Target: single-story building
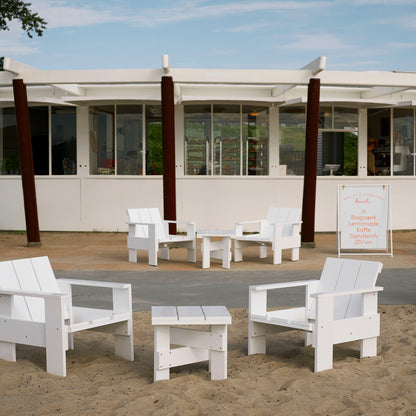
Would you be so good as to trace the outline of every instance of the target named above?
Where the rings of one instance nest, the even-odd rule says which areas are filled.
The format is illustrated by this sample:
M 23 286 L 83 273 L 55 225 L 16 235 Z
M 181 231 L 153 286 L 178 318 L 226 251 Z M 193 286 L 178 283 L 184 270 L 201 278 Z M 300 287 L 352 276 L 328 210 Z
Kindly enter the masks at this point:
M 174 113 L 177 219 L 195 221 L 198 228 L 231 229 L 236 221 L 263 218 L 270 206 L 302 207 L 305 152 L 305 125 L 308 85 L 311 78 L 320 78 L 320 90 L 315 231 L 336 231 L 337 184 L 391 184 L 393 229 L 416 229 L 416 221 L 412 207 L 416 206 L 415 141 L 416 72 L 344 71 L 326 71 L 326 57 L 320 57 L 299 70 L 180 69 L 172 67 L 167 55 L 163 55 L 161 69 L 95 70 L 39 70 L 9 58 L 4 58 L 4 69 L 0 74 L 0 230 L 25 230 L 25 221 L 12 79 L 22 79 L 27 88 L 40 231 L 126 231 L 126 209 L 136 207 L 159 207 L 163 213 L 163 183 L 161 81 L 163 76 L 171 77 L 174 84 Z

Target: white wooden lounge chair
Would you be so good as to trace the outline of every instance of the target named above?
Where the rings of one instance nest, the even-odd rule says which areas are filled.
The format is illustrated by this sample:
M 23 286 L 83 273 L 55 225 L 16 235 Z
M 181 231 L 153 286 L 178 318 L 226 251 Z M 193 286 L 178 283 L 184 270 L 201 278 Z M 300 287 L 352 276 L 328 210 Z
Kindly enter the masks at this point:
M 300 239 L 301 211 L 299 208 L 269 208 L 266 219 L 260 220 L 237 222 L 235 228 L 234 255 L 234 262 L 243 261 L 243 248 L 251 246 L 259 246 L 259 258 L 267 258 L 267 247 L 271 246 L 273 254 L 273 264 L 280 264 L 282 261 L 282 249 L 292 249 L 291 261 L 299 260 L 299 250 L 301 243 Z M 259 223 L 259 232 L 247 234 L 243 235 L 243 226 L 254 223 Z
M 148 259 L 149 265 L 157 266 L 157 255 L 160 247 L 161 253 L 161 258 L 165 260 L 169 260 L 169 248 L 187 248 L 187 258 L 188 262 L 196 262 L 196 234 L 195 223 L 165 220 L 162 221 L 160 213 L 158 208 L 139 208 L 137 209 L 128 209 L 127 212 L 129 219 L 129 232 L 127 240 L 127 244 L 129 251 L 129 262 L 137 262 L 137 250 L 144 250 L 148 251 Z M 187 225 L 187 235 L 173 235 L 169 234 L 169 223 L 182 223 Z
M 127 360 L 134 360 L 133 339 L 131 285 L 127 284 L 79 280 L 75 279 L 55 279 L 48 257 L 38 257 L 18 260 L 0 262 L 0 358 L 10 361 L 16 361 L 16 344 L 22 344 L 42 347 L 46 348 L 46 358 L 47 372 L 61 376 L 66 376 L 66 350 L 73 347 L 73 333 L 83 330 L 93 330 L 115 334 L 115 354 Z M 100 309 L 72 306 L 71 285 L 76 285 L 111 288 L 113 295 L 113 309 Z
M 377 313 L 377 292 L 383 289 L 375 286 L 376 280 L 382 269 L 382 264 L 378 262 L 328 258 L 325 263 L 320 280 L 310 280 L 254 286 L 249 287 L 249 323 L 248 354 L 266 353 L 266 334 L 291 330 L 300 330 L 306 332 L 305 345 L 311 345 L 315 350 L 315 361 L 314 368 L 316 372 L 332 368 L 333 362 L 333 345 L 356 340 L 361 340 L 361 347 L 360 358 L 377 355 L 377 340 L 380 330 L 380 319 Z M 287 288 L 304 285 L 306 292 L 305 307 L 269 311 L 267 307 L 267 294 L 268 290 Z

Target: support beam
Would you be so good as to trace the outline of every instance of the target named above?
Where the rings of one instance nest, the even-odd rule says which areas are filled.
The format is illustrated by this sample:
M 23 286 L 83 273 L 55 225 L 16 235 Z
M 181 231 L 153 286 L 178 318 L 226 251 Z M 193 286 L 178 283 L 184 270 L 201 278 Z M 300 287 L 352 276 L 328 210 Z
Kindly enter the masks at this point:
M 175 156 L 175 136 L 174 113 L 174 86 L 172 77 L 167 76 L 163 76 L 161 86 L 162 116 L 162 133 L 163 155 L 163 180 L 164 220 L 176 220 L 176 175 L 175 171 L 176 167 Z M 176 224 L 169 224 L 169 230 L 170 234 L 176 234 Z
M 41 246 L 40 238 L 38 218 L 36 194 L 34 174 L 33 156 L 32 149 L 30 123 L 27 96 L 26 87 L 22 79 L 13 79 L 13 87 L 16 115 L 20 157 L 21 167 L 21 174 L 23 191 L 25 215 L 28 246 Z
M 317 141 L 318 131 L 319 111 L 320 79 L 316 78 L 311 78 L 308 87 L 308 99 L 307 106 L 306 129 L 305 160 L 303 199 L 302 214 L 302 220 L 301 237 L 302 247 L 314 247 L 315 217 L 316 187 L 317 165 Z

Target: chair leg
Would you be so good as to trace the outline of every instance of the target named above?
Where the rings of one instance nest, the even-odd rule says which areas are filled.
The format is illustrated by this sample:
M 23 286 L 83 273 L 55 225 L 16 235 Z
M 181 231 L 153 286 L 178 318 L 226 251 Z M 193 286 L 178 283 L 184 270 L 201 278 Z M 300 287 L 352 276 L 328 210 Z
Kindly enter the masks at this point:
M 267 258 L 267 246 L 260 246 L 259 249 L 259 258 Z
M 129 249 L 129 262 L 133 262 L 137 263 L 137 250 L 135 249 Z
M 330 339 L 330 334 L 326 333 L 321 334 L 317 334 L 317 337 L 315 349 L 314 372 L 318 372 L 329 369 L 333 369 L 333 345 Z
M 196 249 L 187 249 L 187 261 L 190 262 L 196 263 Z
M 0 342 L 0 359 L 6 360 L 7 361 L 16 362 L 16 345 L 15 343 L 7 342 Z
M 377 337 L 373 337 L 375 338 L 370 338 L 361 340 L 360 345 L 360 358 L 375 356 L 377 356 Z
M 64 318 L 63 314 L 64 306 L 61 299 L 45 299 L 45 338 L 47 372 L 53 374 L 60 376 L 66 376 L 66 351 L 68 348 L 68 332 L 64 322 Z
M 115 348 L 115 355 L 129 361 L 134 361 L 134 357 L 133 336 L 131 335 L 127 336 L 125 335 L 121 335 L 115 334 L 114 336 Z
M 160 249 L 161 255 L 161 259 L 165 260 L 169 260 L 169 247 L 161 247 Z
M 299 259 L 299 248 L 293 248 L 292 251 L 291 260 L 294 261 L 298 261 Z
M 263 330 L 262 326 L 255 322 L 249 321 L 248 347 L 248 355 L 257 354 L 266 354 L 266 335 L 261 335 L 257 336 L 251 335 Z
M 239 262 L 243 260 L 243 252 L 242 248 L 237 240 L 235 240 L 234 245 L 234 262 Z
M 308 332 L 305 332 L 305 338 L 304 345 L 307 346 L 312 345 L 312 341 L 313 337 L 312 338 L 312 333 Z
M 148 253 L 148 261 L 149 265 L 156 266 L 158 265 L 157 260 L 157 250 L 153 250 L 152 247 L 150 247 Z
M 281 264 L 282 262 L 282 250 L 277 248 L 273 250 L 273 264 Z

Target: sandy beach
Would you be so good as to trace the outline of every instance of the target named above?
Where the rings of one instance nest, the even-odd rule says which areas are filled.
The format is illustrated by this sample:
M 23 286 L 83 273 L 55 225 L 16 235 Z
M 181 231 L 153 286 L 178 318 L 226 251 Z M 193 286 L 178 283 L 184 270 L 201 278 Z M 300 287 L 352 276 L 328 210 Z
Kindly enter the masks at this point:
M 153 383 L 153 334 L 149 312 L 134 312 L 135 362 L 127 362 L 114 356 L 112 339 L 106 335 L 90 333 L 79 334 L 75 339 L 75 349 L 67 352 L 68 375 L 65 379 L 45 373 L 45 355 L 43 349 L 19 346 L 17 363 L 0 362 L 0 415 L 190 415 L 352 415 L 416 415 L 416 306 L 380 306 L 381 328 L 377 357 L 359 360 L 359 341 L 334 347 L 334 369 L 313 374 L 313 351 L 311 347 L 303 347 L 303 334 L 296 332 L 270 336 L 267 355 L 247 356 L 247 309 L 232 309 L 233 324 L 229 327 L 228 380 L 211 382 L 207 363 L 200 363 L 171 369 L 171 380 Z
M 303 333 L 295 331 L 269 336 L 267 355 L 247 356 L 247 309 L 241 308 L 230 309 L 234 321 L 228 328 L 228 380 L 211 382 L 207 362 L 172 368 L 170 380 L 153 383 L 153 332 L 150 311 L 134 312 L 134 330 L 135 362 L 127 362 L 113 355 L 113 339 L 108 335 L 83 331 L 75 335 L 75 349 L 67 352 L 67 377 L 63 378 L 46 373 L 45 349 L 18 345 L 16 363 L 0 361 L 0 415 L 179 415 L 183 416 L 204 415 L 332 415 L 352 416 L 365 415 L 393 415 L 416 416 L 416 305 L 383 305 L 378 307 L 381 317 L 381 335 L 378 341 L 378 357 L 359 359 L 359 341 L 334 346 L 334 369 L 314 374 L 313 369 L 313 348 L 303 346 Z M 120 235 L 120 246 L 110 254 L 106 244 L 99 246 L 99 236 L 93 235 L 87 244 L 91 252 L 79 247 L 72 252 L 58 235 L 46 234 L 42 248 L 28 249 L 22 243 L 24 236 L 1 233 L 0 260 L 49 254 L 55 269 L 74 269 L 93 264 L 97 269 L 109 267 L 148 268 L 145 264 L 134 265 L 127 263 L 124 240 Z M 316 252 L 301 252 L 301 261 L 294 263 L 283 260 L 282 268 L 318 268 L 333 244 L 332 237 L 323 237 Z M 397 257 L 377 259 L 394 267 L 414 267 L 414 233 L 404 233 L 403 243 L 397 242 Z M 247 261 L 231 267 L 246 267 L 256 269 L 277 267 L 249 256 Z M 201 267 L 175 261 L 161 263 L 162 268 Z M 110 263 L 104 256 L 106 252 L 110 257 L 121 258 Z M 221 266 L 213 264 L 214 269 Z

